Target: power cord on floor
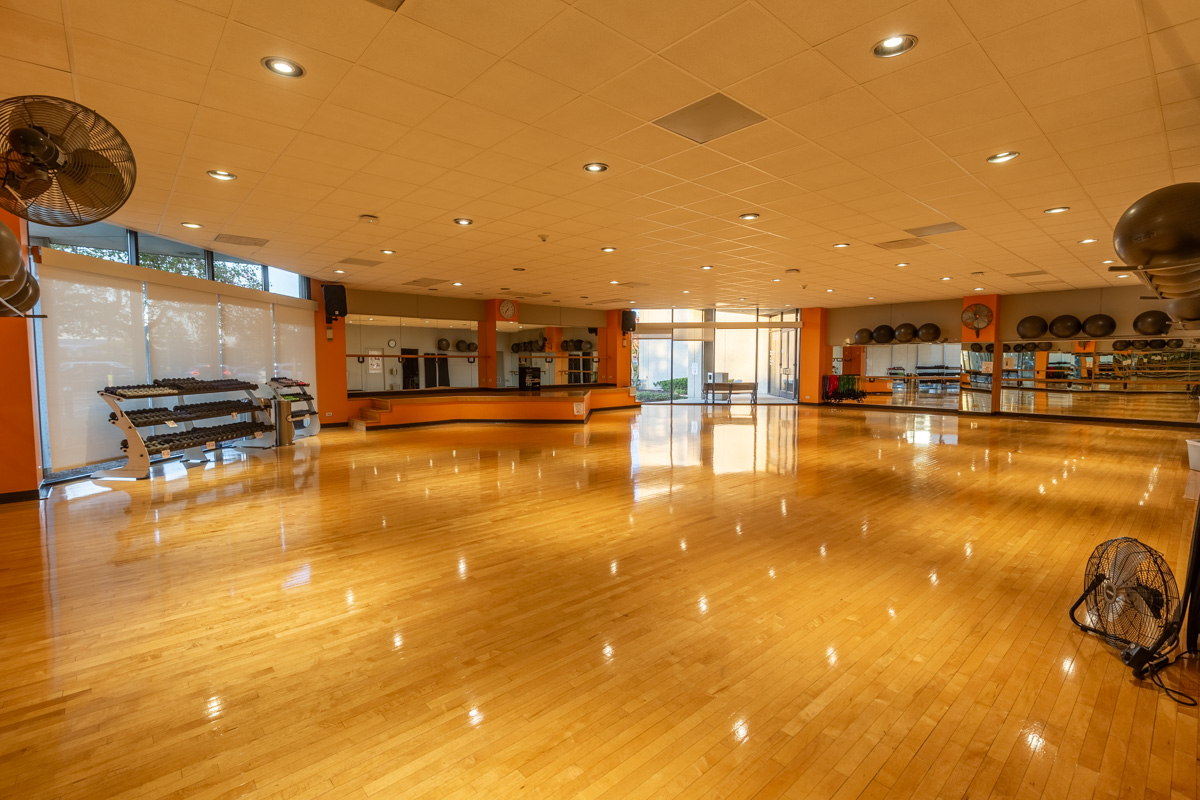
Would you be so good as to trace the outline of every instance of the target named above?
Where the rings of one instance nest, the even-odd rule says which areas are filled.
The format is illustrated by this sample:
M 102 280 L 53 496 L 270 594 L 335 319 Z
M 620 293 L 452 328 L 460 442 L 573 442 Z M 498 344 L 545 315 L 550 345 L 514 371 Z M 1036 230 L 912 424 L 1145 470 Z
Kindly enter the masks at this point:
M 1177 655 L 1174 659 L 1164 658 L 1160 664 L 1151 668 L 1149 676 L 1151 681 L 1161 689 L 1171 699 L 1182 706 L 1194 707 L 1198 705 L 1196 698 L 1184 692 L 1169 687 L 1164 684 L 1159 676 L 1160 672 L 1175 663 L 1187 653 Z

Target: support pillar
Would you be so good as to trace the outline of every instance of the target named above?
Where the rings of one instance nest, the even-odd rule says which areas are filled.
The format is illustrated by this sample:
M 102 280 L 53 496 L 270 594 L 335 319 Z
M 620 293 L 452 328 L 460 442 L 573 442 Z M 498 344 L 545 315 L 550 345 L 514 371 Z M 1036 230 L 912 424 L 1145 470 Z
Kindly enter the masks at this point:
M 964 348 L 975 342 L 986 345 L 990 342 L 993 346 L 993 370 L 991 384 L 989 414 L 1000 414 L 1003 383 L 1003 368 L 1004 362 L 1003 343 L 999 336 L 1001 311 L 998 295 L 971 295 L 963 298 L 963 309 L 976 304 L 983 305 L 991 309 L 993 317 L 992 322 L 984 329 L 975 329 L 962 324 L 961 339 Z M 969 385 L 969 381 L 960 380 L 960 385 L 964 386 Z
M 801 403 L 820 404 L 822 395 L 821 386 L 822 376 L 832 373 L 832 346 L 828 344 L 828 308 L 806 308 L 801 310 L 799 395 Z
M 0 375 L 4 375 L 5 391 L 0 394 L 0 417 L 5 420 L 5 457 L 0 462 L 0 503 L 39 499 L 38 489 L 42 475 L 40 427 L 33 321 L 14 317 L 0 317 Z M 20 242 L 25 264 L 29 263 L 28 223 L 16 216 L 0 211 L 0 224 L 8 225 Z
M 313 297 L 317 304 L 314 318 L 316 335 L 315 348 L 317 379 L 319 395 L 317 405 L 323 424 L 346 424 L 349 417 L 349 407 L 347 393 L 346 342 L 345 320 L 341 318 L 327 324 L 322 284 L 314 280 L 311 285 Z

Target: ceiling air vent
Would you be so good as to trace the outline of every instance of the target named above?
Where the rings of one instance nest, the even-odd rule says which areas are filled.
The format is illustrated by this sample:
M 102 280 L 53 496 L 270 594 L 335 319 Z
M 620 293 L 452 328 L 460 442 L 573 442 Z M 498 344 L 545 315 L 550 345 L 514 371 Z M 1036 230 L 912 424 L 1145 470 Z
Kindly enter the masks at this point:
M 220 243 L 253 247 L 262 247 L 268 244 L 269 240 L 265 239 L 227 234 L 219 234 L 213 240 Z
M 410 286 L 415 286 L 424 288 L 447 282 L 445 279 L 419 278 L 404 283 L 403 285 Z
M 655 124 L 699 143 L 708 142 L 763 121 L 764 117 L 721 93 L 717 93 L 656 120 Z
M 900 250 L 918 247 L 929 244 L 923 240 L 918 238 L 909 238 L 907 239 L 894 240 L 885 242 L 875 243 L 875 246 L 890 250 Z
M 1034 271 L 1030 271 L 1018 273 L 1008 273 L 1007 276 L 1011 278 L 1026 278 L 1035 276 L 1048 275 L 1047 271 L 1041 270 L 1036 270 Z
M 355 266 L 374 266 L 382 263 L 381 261 L 352 258 L 346 258 L 337 263 Z
M 947 222 L 938 224 L 920 227 L 912 229 L 905 229 L 905 231 L 916 237 L 923 237 L 966 230 L 964 226 L 954 222 Z

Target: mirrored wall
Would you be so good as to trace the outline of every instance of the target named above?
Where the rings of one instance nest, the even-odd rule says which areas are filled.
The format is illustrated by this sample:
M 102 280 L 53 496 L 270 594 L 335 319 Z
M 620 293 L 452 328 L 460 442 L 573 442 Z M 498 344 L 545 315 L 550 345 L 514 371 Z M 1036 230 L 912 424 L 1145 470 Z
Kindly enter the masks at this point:
M 566 387 L 597 383 L 599 367 L 599 343 L 598 330 L 581 327 L 551 327 L 501 321 L 496 323 L 497 329 L 497 387 L 520 388 L 521 369 L 534 370 L 540 386 Z
M 478 388 L 478 323 L 471 321 L 351 314 L 346 317 L 346 350 L 347 386 L 348 392 L 371 392 L 445 388 Z
M 857 346 L 834 346 L 833 351 L 833 373 L 835 377 L 859 376 L 853 383 L 864 404 L 967 410 L 973 401 L 960 393 L 960 344 L 936 342 Z

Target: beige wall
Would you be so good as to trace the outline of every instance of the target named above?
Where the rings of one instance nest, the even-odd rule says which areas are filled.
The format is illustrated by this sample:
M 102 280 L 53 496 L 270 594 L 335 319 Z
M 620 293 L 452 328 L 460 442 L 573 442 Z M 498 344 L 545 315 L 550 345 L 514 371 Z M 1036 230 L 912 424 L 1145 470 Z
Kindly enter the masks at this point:
M 907 322 L 917 326 L 932 322 L 941 328 L 943 337 L 947 337 L 952 341 L 958 341 L 961 327 L 962 302 L 957 299 L 948 300 L 829 309 L 828 344 L 841 345 L 851 341 L 855 332 L 862 328 L 872 328 L 884 324 L 894 326 Z
M 376 314 L 382 316 L 402 316 L 457 320 L 483 320 L 485 301 L 465 298 L 441 297 L 346 288 L 348 313 L 359 314 Z M 520 322 L 532 325 L 591 327 L 604 327 L 606 323 L 606 311 L 600 310 L 518 303 L 518 317 Z

